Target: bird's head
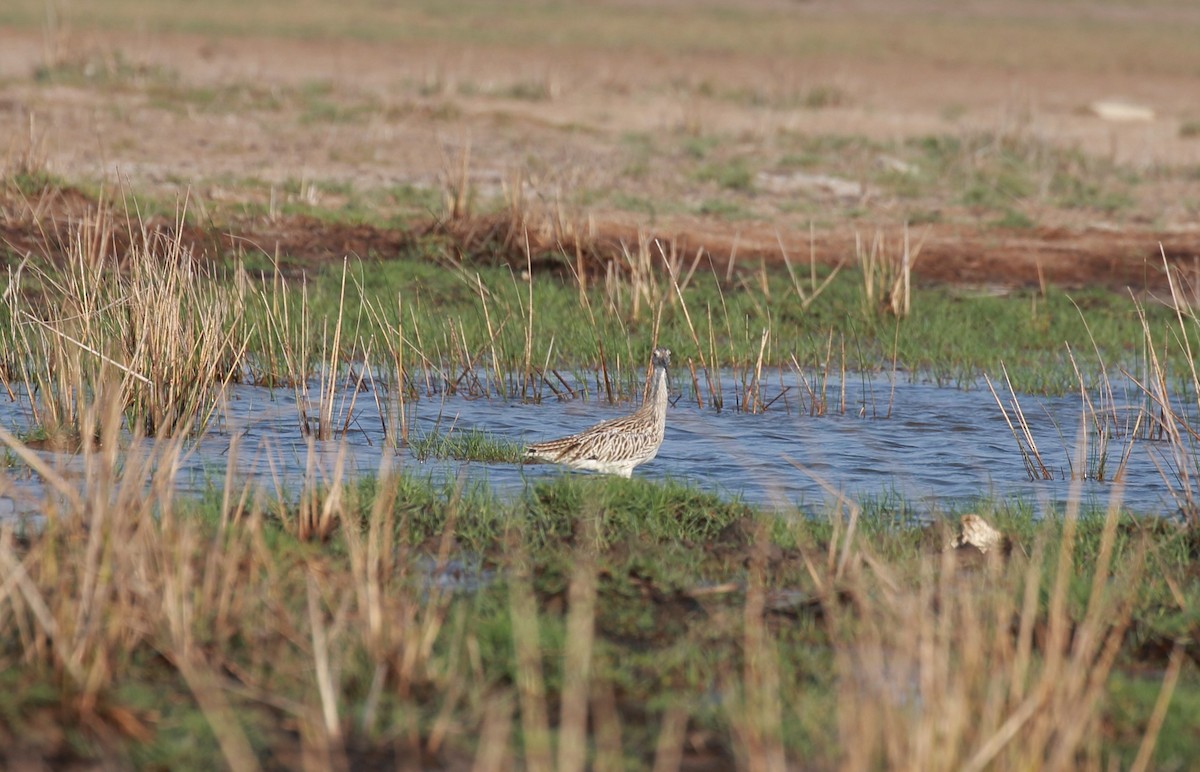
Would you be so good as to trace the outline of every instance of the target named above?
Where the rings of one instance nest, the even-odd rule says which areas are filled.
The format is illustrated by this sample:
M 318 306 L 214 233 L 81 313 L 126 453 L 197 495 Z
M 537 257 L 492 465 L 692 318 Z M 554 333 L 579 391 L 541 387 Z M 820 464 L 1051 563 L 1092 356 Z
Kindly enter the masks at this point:
M 653 350 L 652 355 L 652 365 L 656 368 L 660 367 L 665 369 L 670 366 L 671 353 L 670 349 L 663 347 L 658 347 Z

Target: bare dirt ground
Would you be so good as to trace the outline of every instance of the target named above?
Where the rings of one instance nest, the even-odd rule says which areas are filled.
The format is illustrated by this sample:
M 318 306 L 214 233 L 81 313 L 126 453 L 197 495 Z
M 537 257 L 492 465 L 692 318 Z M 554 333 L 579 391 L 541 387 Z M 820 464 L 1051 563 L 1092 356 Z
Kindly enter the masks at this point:
M 349 252 L 387 255 L 404 242 L 399 225 L 442 218 L 446 196 L 461 193 L 475 212 L 507 207 L 541 223 L 546 242 L 572 235 L 593 244 L 635 243 L 639 234 L 663 237 L 687 253 L 705 249 L 714 261 L 780 259 L 781 243 L 795 261 L 853 259 L 855 238 L 883 233 L 894 246 L 906 221 L 920 250 L 914 271 L 924 279 L 975 284 L 1157 285 L 1163 259 L 1191 265 L 1200 253 L 1200 45 L 1200 9 L 1167 0 L 1144 4 L 991 2 L 757 2 L 724 7 L 661 1 L 646 4 L 600 3 L 599 15 L 538 26 L 549 10 L 522 18 L 426 15 L 405 24 L 380 16 L 378 36 L 331 24 L 302 35 L 265 26 L 192 32 L 152 17 L 133 25 L 88 18 L 0 27 L 0 137 L 7 137 L 7 174 L 39 169 L 70 185 L 103 185 L 167 201 L 188 199 L 189 211 L 229 243 L 249 243 L 317 261 Z M 5 237 L 18 253 L 41 237 L 47 216 L 72 212 L 73 195 L 44 198 L 9 192 L 3 205 Z M 1141 111 L 1116 120 L 1099 113 L 1104 100 L 1133 104 Z M 961 142 L 947 159 L 928 152 L 928 137 Z M 373 6 L 350 2 L 346 13 L 371 28 Z M 632 9 L 643 16 L 630 27 L 617 22 Z

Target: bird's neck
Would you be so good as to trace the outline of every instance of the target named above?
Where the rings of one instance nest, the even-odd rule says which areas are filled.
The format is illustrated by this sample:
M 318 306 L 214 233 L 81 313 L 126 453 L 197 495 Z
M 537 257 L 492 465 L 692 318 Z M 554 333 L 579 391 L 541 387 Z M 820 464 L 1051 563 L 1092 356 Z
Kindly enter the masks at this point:
M 668 396 L 666 384 L 666 369 L 661 367 L 655 367 L 651 377 L 650 390 L 642 409 L 660 416 L 664 416 L 668 400 Z

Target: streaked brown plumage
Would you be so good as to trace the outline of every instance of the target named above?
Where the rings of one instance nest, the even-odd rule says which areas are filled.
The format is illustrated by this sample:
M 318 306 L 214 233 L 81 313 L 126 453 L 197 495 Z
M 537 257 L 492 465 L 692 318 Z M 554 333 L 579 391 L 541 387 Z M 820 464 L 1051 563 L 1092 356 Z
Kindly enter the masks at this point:
M 630 415 L 604 421 L 573 435 L 528 446 L 525 455 L 526 461 L 559 463 L 573 468 L 630 477 L 634 467 L 655 457 L 664 437 L 667 400 L 666 369 L 670 362 L 670 350 L 665 348 L 655 348 L 652 357 L 653 373 L 651 377 L 649 394 L 641 407 Z

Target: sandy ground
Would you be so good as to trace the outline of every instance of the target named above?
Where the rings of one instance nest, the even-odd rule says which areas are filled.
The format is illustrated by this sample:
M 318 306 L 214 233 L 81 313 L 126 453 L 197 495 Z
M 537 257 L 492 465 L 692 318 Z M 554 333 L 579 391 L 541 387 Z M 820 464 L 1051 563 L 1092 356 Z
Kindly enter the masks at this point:
M 0 27 L 0 137 L 7 137 L 7 166 L 36 165 L 69 182 L 101 182 L 163 197 L 189 195 L 193 211 L 221 211 L 222 227 L 322 255 L 362 245 L 300 219 L 236 217 L 238 203 L 292 201 L 335 210 L 350 197 L 395 190 L 432 191 L 436 201 L 465 166 L 473 198 L 481 203 L 520 191 L 522 204 L 570 221 L 600 238 L 632 241 L 640 231 L 672 239 L 685 250 L 706 249 L 716 261 L 760 255 L 777 260 L 780 241 L 800 260 L 812 253 L 826 263 L 854 257 L 854 236 L 885 232 L 893 244 L 913 211 L 937 213 L 911 230 L 922 249 L 915 270 L 923 278 L 981 284 L 1135 284 L 1159 270 L 1161 249 L 1173 262 L 1191 265 L 1200 255 L 1200 47 L 1139 56 L 1137 38 L 1123 48 L 1089 26 L 1113 22 L 1200 30 L 1200 10 L 1167 1 L 1141 6 L 1069 3 L 1052 12 L 1034 4 L 983 2 L 955 7 L 979 23 L 980 44 L 998 48 L 986 55 L 943 50 L 934 31 L 923 39 L 922 13 L 935 31 L 948 6 L 908 2 L 904 36 L 893 50 L 815 50 L 783 56 L 735 47 L 674 51 L 606 44 L 561 46 L 546 40 L 474 43 L 209 34 L 72 27 L 49 36 L 37 28 Z M 998 227 L 996 213 L 969 206 L 935 184 L 906 197 L 872 183 L 880 164 L 911 165 L 886 151 L 915 138 L 982 134 L 1075 151 L 1132 179 L 1117 211 L 1054 204 L 1043 197 L 1013 204 L 1029 221 L 1022 227 Z M 993 14 L 1005 33 L 1056 24 L 1080 31 L 1061 45 L 1071 58 L 1007 52 L 988 30 Z M 816 24 L 851 24 L 898 5 L 761 2 L 766 11 L 810 14 Z M 799 170 L 787 163 L 798 142 L 814 137 L 855 137 L 878 149 L 850 163 L 831 145 Z M 711 162 L 748 157 L 753 176 L 748 184 L 724 188 L 701 177 L 697 145 Z M 1092 107 L 1104 99 L 1142 107 L 1144 115 L 1107 120 Z M 725 202 L 736 214 L 723 216 L 713 201 Z M 394 196 L 374 205 L 385 217 Z

